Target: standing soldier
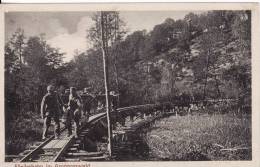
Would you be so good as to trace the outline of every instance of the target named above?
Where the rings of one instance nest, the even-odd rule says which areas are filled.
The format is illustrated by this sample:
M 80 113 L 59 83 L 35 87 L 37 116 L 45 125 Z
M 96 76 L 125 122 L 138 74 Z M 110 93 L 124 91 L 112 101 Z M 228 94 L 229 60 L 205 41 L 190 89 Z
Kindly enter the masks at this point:
M 79 132 L 79 126 L 81 115 L 82 105 L 82 101 L 80 97 L 81 96 L 78 96 L 76 92 L 76 88 L 71 86 L 70 91 L 68 106 L 68 112 L 67 121 L 67 125 L 66 125 L 68 129 L 68 135 L 69 137 L 72 133 L 72 127 L 71 123 L 72 119 L 74 120 L 75 124 L 75 137 L 78 138 Z
M 105 100 L 105 96 L 106 95 L 102 94 L 102 92 L 99 92 L 97 96 L 96 95 L 97 105 L 97 110 L 96 108 L 97 113 L 104 112 L 105 102 L 106 104 Z
M 60 125 L 59 121 L 61 105 L 59 102 L 59 100 L 58 96 L 54 91 L 54 87 L 53 85 L 49 85 L 47 88 L 47 93 L 43 98 L 41 104 L 41 116 L 43 120 L 44 118 L 44 123 L 43 134 L 42 138 L 44 141 L 47 137 L 47 135 L 48 129 L 51 123 L 51 119 L 53 119 L 55 123 L 55 130 L 54 135 L 55 133 L 55 139 L 58 139 L 60 134 Z
M 62 120 L 64 121 L 62 122 L 66 124 L 66 122 L 68 114 L 68 105 L 69 99 L 70 89 L 65 89 L 65 90 L 61 95 L 61 99 L 63 103 L 63 112 L 64 112 Z
M 93 101 L 95 97 L 88 92 L 88 88 L 84 88 L 84 91 L 82 95 L 81 96 L 83 103 L 83 112 L 87 119 L 88 121 L 88 117 L 89 118 L 92 105 Z
M 111 105 L 111 107 L 112 111 L 116 111 L 118 107 L 118 98 L 119 94 L 116 94 L 115 91 L 110 91 Z

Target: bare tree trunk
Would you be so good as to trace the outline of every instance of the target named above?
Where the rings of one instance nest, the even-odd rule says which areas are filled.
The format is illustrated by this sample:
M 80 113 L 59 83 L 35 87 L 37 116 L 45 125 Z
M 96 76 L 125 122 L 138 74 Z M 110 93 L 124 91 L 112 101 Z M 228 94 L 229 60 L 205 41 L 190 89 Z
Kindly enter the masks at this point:
M 107 115 L 108 131 L 108 148 L 109 154 L 111 157 L 112 153 L 112 129 L 110 115 L 110 107 L 109 90 L 108 74 L 107 55 L 107 34 L 105 26 L 106 21 L 107 17 L 104 13 L 105 12 L 101 11 L 101 29 L 102 47 L 103 59 L 104 77 L 105 86 L 106 102 L 106 111 Z M 105 20 L 105 24 L 104 22 Z
M 116 49 L 114 53 L 114 64 L 115 76 L 117 91 L 118 94 L 117 99 L 117 106 L 120 106 L 120 101 L 119 86 L 119 79 L 118 75 L 117 62 L 117 50 L 118 52 L 117 48 L 117 44 L 116 47 L 115 45 Z M 117 35 L 118 31 L 117 32 L 118 28 L 119 30 L 118 15 L 116 15 L 115 22 L 115 29 L 114 38 L 116 45 L 117 43 L 117 37 L 118 33 Z
M 120 106 L 120 100 L 119 85 L 119 80 L 117 66 L 117 61 L 115 56 L 114 66 L 115 72 L 115 77 L 117 89 L 118 96 L 117 97 L 117 105 Z

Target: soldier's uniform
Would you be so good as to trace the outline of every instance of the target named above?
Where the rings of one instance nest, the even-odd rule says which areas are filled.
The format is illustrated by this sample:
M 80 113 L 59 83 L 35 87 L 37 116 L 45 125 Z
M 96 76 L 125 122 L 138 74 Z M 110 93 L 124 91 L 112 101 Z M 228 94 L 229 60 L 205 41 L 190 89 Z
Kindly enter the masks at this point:
M 116 94 L 112 92 L 111 94 L 110 92 L 110 99 L 111 103 L 110 101 L 111 105 L 111 108 L 114 112 L 118 107 L 118 95 L 116 95 Z
M 110 101 L 110 108 L 113 112 L 114 111 L 118 108 L 118 95 L 116 95 L 112 90 L 109 95 Z M 97 110 L 101 109 L 103 113 L 104 108 L 106 105 L 106 95 L 104 94 L 100 94 L 96 96 L 96 98 L 98 102 L 98 108 Z
M 61 96 L 61 99 L 63 103 L 63 109 L 64 115 L 63 113 L 63 118 L 62 118 L 65 124 L 67 122 L 65 121 L 64 120 L 67 120 L 68 110 L 69 95 L 69 90 L 66 90 L 65 93 L 64 92 Z
M 100 93 L 96 96 L 97 104 L 97 111 L 96 109 L 97 113 L 104 112 L 105 107 L 106 103 L 105 99 L 105 95 L 104 95 Z
M 57 138 L 59 136 L 60 132 L 60 125 L 59 121 L 60 113 L 60 106 L 59 99 L 57 94 L 53 92 L 53 93 L 48 92 L 43 98 L 41 104 L 41 114 L 44 120 L 43 137 L 44 140 L 47 136 L 48 129 L 51 123 L 52 118 L 53 119 L 55 123 L 55 138 Z
M 71 135 L 72 133 L 72 128 L 71 121 L 74 120 L 75 124 L 75 129 L 76 137 L 78 136 L 79 132 L 79 128 L 80 124 L 79 126 L 81 115 L 81 107 L 82 101 L 80 97 L 78 95 L 74 96 L 71 94 L 70 93 L 69 100 L 68 104 L 69 108 L 66 124 L 66 126 L 68 130 L 68 135 Z
M 90 114 L 92 103 L 94 99 L 95 98 L 91 95 L 85 92 L 85 93 L 82 94 L 81 97 L 83 104 L 83 112 L 86 116 L 88 120 Z
M 61 96 L 61 98 L 64 104 L 68 104 L 69 100 L 69 90 L 66 90 L 65 93 L 64 92 Z

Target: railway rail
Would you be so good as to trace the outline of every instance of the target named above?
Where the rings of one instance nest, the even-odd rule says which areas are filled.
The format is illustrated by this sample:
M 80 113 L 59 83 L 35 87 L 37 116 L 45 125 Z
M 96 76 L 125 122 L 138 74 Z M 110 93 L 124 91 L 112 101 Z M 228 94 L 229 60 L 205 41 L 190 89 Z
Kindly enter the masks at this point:
M 101 160 L 105 160 L 109 158 L 106 151 L 86 151 L 86 149 L 81 149 L 83 143 L 91 143 L 88 136 L 95 136 L 96 132 L 90 134 L 90 129 L 98 123 L 105 134 L 107 128 L 106 119 L 106 115 L 105 111 L 97 114 L 90 116 L 88 120 L 83 121 L 81 126 L 79 138 L 76 139 L 74 136 L 68 137 L 64 127 L 61 131 L 60 139 L 55 139 L 54 135 L 42 142 L 37 144 L 25 151 L 27 153 L 18 161 L 23 162 L 43 162 L 72 161 L 82 161 Z M 124 126 L 126 118 L 129 117 L 132 122 L 139 118 L 143 119 L 147 115 L 154 115 L 158 114 L 158 111 L 165 111 L 171 113 L 169 109 L 169 103 L 163 103 L 159 104 L 149 104 L 133 106 L 119 108 L 115 111 L 111 111 L 112 120 L 119 123 Z M 170 103 L 170 109 L 178 105 L 176 104 Z M 119 120 L 122 119 L 123 121 Z
M 54 135 L 44 141 L 37 146 L 33 146 L 33 148 L 26 151 L 28 153 L 20 159 L 20 162 L 46 162 L 69 161 L 78 161 L 83 160 L 87 161 L 96 160 L 104 160 L 108 158 L 107 154 L 104 152 L 88 152 L 83 150 L 79 150 L 80 145 L 85 138 L 89 132 L 89 128 L 96 123 L 103 120 L 103 127 L 104 125 L 104 119 L 106 118 L 106 114 L 107 113 L 103 112 L 89 117 L 89 119 L 87 122 L 83 122 L 81 127 L 80 132 L 79 138 L 75 139 L 74 135 L 67 137 L 67 133 L 64 127 L 61 131 L 60 139 L 54 139 Z M 145 104 L 147 105 L 142 105 L 119 108 L 115 111 L 110 112 L 113 115 L 117 115 L 114 113 L 121 114 L 135 114 L 139 110 L 148 110 L 153 108 L 158 105 L 152 104 Z
M 54 136 L 52 136 L 41 143 L 36 147 L 27 153 L 20 161 L 21 162 L 35 162 L 54 161 L 54 162 L 59 160 L 59 158 L 75 140 L 75 137 L 72 135 L 71 137 L 67 137 L 67 132 L 66 134 L 65 129 L 64 127 L 61 131 L 61 134 L 59 139 L 55 139 Z M 106 116 L 106 113 L 100 113 L 95 115 L 94 115 L 89 118 L 88 124 L 90 124 L 95 121 L 101 118 Z M 86 126 L 87 125 L 83 125 L 80 134 L 81 134 L 85 132 L 84 129 Z

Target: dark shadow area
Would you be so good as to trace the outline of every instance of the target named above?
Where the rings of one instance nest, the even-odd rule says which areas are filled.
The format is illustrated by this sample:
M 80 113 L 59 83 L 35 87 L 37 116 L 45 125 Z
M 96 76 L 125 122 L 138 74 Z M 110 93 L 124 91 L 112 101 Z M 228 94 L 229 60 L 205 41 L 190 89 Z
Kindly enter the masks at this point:
M 134 132 L 130 133 L 127 133 L 125 136 L 126 140 L 117 142 L 114 143 L 114 159 L 112 160 L 123 161 L 138 161 L 149 160 L 149 148 L 147 144 L 143 138 L 142 137 L 143 132 Z

